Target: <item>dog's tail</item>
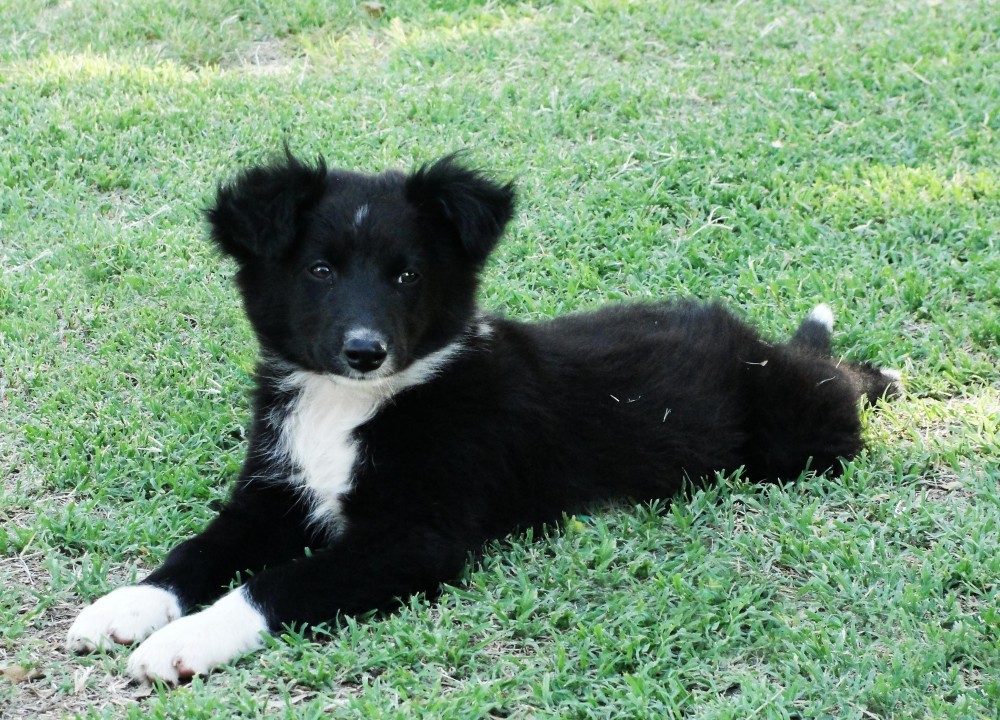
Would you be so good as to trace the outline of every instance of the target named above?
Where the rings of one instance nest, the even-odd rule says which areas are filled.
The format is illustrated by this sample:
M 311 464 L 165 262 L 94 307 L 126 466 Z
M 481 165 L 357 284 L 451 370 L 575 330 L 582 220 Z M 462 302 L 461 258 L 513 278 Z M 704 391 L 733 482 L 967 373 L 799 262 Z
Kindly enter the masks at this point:
M 900 372 L 896 370 L 878 367 L 869 363 L 839 362 L 838 366 L 847 373 L 861 395 L 865 397 L 873 404 L 880 398 L 891 398 L 901 396 L 903 389 Z M 834 316 L 831 308 L 827 304 L 823 303 L 814 307 L 809 314 L 802 322 L 790 340 L 791 345 L 827 358 L 832 357 L 832 333 L 834 322 Z
M 791 339 L 790 343 L 826 357 L 832 356 L 832 333 L 834 322 L 834 316 L 831 308 L 827 304 L 823 303 L 814 307 L 809 314 L 802 322 Z

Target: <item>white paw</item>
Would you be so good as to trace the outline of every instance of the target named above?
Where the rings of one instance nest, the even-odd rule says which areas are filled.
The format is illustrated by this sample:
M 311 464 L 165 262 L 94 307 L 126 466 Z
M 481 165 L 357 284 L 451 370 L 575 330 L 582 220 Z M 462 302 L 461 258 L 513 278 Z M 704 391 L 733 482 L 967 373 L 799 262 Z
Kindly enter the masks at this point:
M 248 602 L 242 589 L 237 589 L 202 611 L 183 618 L 156 632 L 133 652 L 128 661 L 128 672 L 135 679 L 144 682 L 159 680 L 172 684 L 195 675 L 204 675 L 213 669 L 262 646 L 264 642 L 262 634 L 268 629 L 263 615 Z
M 68 650 L 79 653 L 107 649 L 116 643 L 129 644 L 142 641 L 155 631 L 181 616 L 181 610 L 176 596 L 170 591 L 149 585 L 139 585 L 119 588 L 100 598 L 81 612 L 68 631 L 66 646 Z

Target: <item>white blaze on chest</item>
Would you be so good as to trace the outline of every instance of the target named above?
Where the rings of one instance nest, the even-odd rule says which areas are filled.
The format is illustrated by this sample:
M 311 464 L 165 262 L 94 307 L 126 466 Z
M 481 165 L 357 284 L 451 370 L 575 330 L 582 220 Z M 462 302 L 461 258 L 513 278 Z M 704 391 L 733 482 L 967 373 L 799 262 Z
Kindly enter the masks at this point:
M 362 449 L 355 435 L 356 429 L 373 417 L 382 405 L 402 390 L 427 382 L 440 372 L 465 349 L 468 336 L 478 335 L 489 337 L 493 328 L 483 319 L 477 326 L 442 348 L 413 362 L 401 371 L 385 377 L 360 380 L 299 370 L 292 372 L 280 382 L 281 389 L 296 392 L 286 414 L 271 420 L 279 436 L 276 452 L 288 459 L 294 470 L 288 481 L 304 490 L 311 505 L 310 520 L 335 532 L 339 527 L 343 497 L 352 490 L 355 464 Z
M 299 392 L 281 426 L 281 449 L 288 457 L 296 471 L 290 480 L 307 491 L 312 507 L 310 515 L 313 521 L 322 524 L 336 523 L 341 507 L 342 497 L 351 490 L 354 466 L 360 449 L 353 431 L 373 416 L 380 404 L 380 396 L 359 388 L 343 385 L 328 377 L 303 371 L 295 373 L 286 381 L 289 386 L 298 388 Z

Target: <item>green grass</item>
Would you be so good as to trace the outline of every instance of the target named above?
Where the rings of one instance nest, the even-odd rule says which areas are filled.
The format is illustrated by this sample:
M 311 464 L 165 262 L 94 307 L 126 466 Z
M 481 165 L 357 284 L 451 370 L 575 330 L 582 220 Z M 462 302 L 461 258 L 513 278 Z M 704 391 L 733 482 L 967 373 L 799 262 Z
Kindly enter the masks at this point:
M 0 647 L 0 664 L 39 668 L 44 678 L 16 685 L 0 678 L 0 717 L 320 717 L 995 718 L 1000 710 L 1000 169 L 999 10 L 990 2 L 625 2 L 391 2 L 380 18 L 345 0 L 9 2 L 0 9 Z M 732 479 L 671 505 L 598 509 L 539 539 L 500 543 L 436 604 L 416 598 L 395 616 L 354 622 L 320 637 L 290 635 L 249 660 L 180 689 L 143 698 L 121 678 L 124 654 L 66 658 L 60 640 L 82 603 L 144 571 L 211 517 L 242 457 L 254 345 L 230 281 L 232 271 L 206 244 L 200 215 L 219 180 L 278 151 L 286 139 L 297 152 L 361 170 L 407 167 L 461 147 L 498 175 L 519 182 L 520 213 L 484 279 L 483 304 L 517 317 L 535 318 L 621 299 L 692 295 L 722 299 L 777 336 L 820 300 L 838 311 L 837 352 L 904 368 L 908 397 L 865 418 L 870 448 L 839 481 L 812 477 L 790 487 L 756 488 Z

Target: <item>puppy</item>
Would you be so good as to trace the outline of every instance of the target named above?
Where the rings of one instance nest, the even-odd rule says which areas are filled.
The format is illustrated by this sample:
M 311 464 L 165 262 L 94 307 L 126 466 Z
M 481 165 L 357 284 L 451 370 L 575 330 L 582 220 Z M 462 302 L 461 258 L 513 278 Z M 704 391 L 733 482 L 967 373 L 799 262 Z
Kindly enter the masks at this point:
M 127 668 L 136 679 L 177 682 L 229 662 L 263 644 L 263 633 L 393 606 L 401 599 L 455 578 L 482 543 L 612 498 L 653 499 L 674 496 L 686 482 L 740 469 L 752 480 L 794 479 L 807 469 L 836 472 L 861 449 L 859 398 L 875 399 L 895 391 L 897 376 L 871 366 L 830 360 L 832 314 L 824 304 L 814 309 L 787 343 L 770 342 L 718 305 L 689 302 L 620 305 L 531 325 L 486 314 L 475 303 L 479 274 L 513 214 L 514 189 L 447 157 L 409 173 L 367 175 L 303 163 L 291 155 L 273 164 L 250 169 L 220 189 L 208 217 L 214 244 L 237 264 L 236 282 L 261 349 L 249 449 L 229 501 L 202 533 L 172 549 L 162 566 L 139 584 L 115 590 L 82 611 L 69 630 L 67 647 L 80 652 L 138 642 Z M 237 573 L 246 581 L 227 591 Z

